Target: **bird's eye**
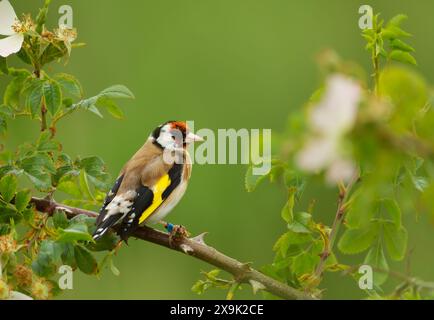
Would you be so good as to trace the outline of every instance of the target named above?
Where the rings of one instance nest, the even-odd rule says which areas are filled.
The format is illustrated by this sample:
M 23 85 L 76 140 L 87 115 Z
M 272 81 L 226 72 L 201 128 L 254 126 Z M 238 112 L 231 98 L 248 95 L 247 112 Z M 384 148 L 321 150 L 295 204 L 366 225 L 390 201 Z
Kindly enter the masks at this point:
M 172 140 L 176 140 L 176 137 L 173 135 L 171 136 Z

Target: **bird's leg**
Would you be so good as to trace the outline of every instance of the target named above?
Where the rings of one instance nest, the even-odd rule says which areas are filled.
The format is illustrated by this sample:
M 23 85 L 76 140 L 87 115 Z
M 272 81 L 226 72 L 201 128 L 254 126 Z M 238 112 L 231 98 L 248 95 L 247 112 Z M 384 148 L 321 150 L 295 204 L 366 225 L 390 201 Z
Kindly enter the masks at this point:
M 176 225 L 164 221 L 160 221 L 160 222 L 168 232 L 169 234 L 169 243 L 171 247 L 174 242 L 181 240 L 183 238 L 188 238 L 190 235 L 186 228 L 184 226 L 180 225 Z

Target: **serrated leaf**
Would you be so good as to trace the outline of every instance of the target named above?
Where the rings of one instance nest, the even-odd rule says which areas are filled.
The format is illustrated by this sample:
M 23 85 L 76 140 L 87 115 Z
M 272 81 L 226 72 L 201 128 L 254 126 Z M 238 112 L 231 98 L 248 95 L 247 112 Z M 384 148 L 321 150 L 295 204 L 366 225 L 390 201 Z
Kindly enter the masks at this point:
M 122 85 L 114 85 L 112 86 L 107 88 L 102 91 L 101 91 L 99 95 L 102 96 L 109 98 L 127 98 L 131 99 L 135 98 L 134 95 L 126 86 Z
M 247 170 L 246 172 L 245 179 L 245 186 L 247 191 L 249 192 L 253 192 L 256 188 L 267 176 L 268 175 L 253 175 L 253 166 L 255 165 L 250 165 Z
M 401 215 L 402 217 L 401 211 L 397 202 L 393 199 L 384 199 L 380 201 L 380 205 L 382 205 L 384 210 L 387 214 L 392 220 L 396 228 L 400 228 L 401 226 Z
M 38 255 L 36 259 L 32 264 L 32 268 L 37 275 L 44 277 L 48 277 L 55 273 L 57 268 L 56 265 L 62 262 L 61 255 L 63 250 L 62 245 L 58 243 L 51 240 L 43 240 L 40 247 Z
M 338 247 L 343 253 L 348 254 L 354 254 L 362 252 L 369 248 L 369 247 L 377 237 L 379 232 L 379 225 L 376 223 L 371 223 L 367 225 L 367 226 L 355 229 L 347 229 L 341 237 L 338 243 Z
M 15 194 L 17 186 L 17 179 L 15 175 L 5 175 L 0 181 L 0 192 L 4 201 L 9 202 L 12 200 Z
M 389 256 L 393 259 L 399 261 L 403 259 L 405 255 L 407 246 L 408 235 L 406 229 L 402 226 L 398 229 L 391 223 L 386 222 L 383 226 L 383 236 Z
M 5 105 L 12 107 L 15 109 L 19 109 L 20 99 L 20 94 L 23 87 L 24 82 L 28 76 L 28 74 L 20 74 L 12 80 L 7 86 L 4 95 L 3 101 Z
M 83 241 L 93 241 L 93 239 L 89 232 L 86 224 L 84 224 L 77 223 L 71 225 L 67 228 L 63 230 L 60 231 L 58 241 L 66 242 Z
M 78 198 L 81 198 L 82 194 L 81 191 L 76 182 L 69 180 L 65 181 L 63 181 L 58 184 L 57 189 L 57 190 L 61 191 Z
M 288 224 L 288 229 L 293 232 L 298 233 L 311 233 L 310 227 L 311 223 L 312 216 L 308 213 L 304 212 L 298 212 L 293 215 L 293 219 L 291 223 Z
M 389 55 L 389 58 L 393 60 L 405 63 L 408 63 L 413 65 L 417 65 L 417 63 L 414 57 L 408 52 L 407 52 L 400 50 L 394 49 L 396 50 L 391 51 Z
M 380 241 L 378 241 L 377 244 L 370 249 L 366 257 L 365 256 L 364 264 L 373 267 L 373 284 L 376 286 L 380 286 L 387 280 L 389 267 L 386 259 L 384 253 L 383 248 Z
M 15 199 L 15 206 L 18 211 L 22 211 L 26 208 L 29 203 L 31 199 L 31 194 L 30 190 L 21 190 L 16 194 Z
M 124 114 L 121 108 L 112 100 L 105 97 L 103 97 L 97 100 L 99 101 L 97 102 L 98 106 L 104 107 L 110 115 L 117 119 L 122 119 L 124 118 Z
M 281 235 L 274 245 L 273 248 L 274 251 L 279 251 L 283 258 L 284 257 L 285 257 L 290 246 L 292 245 L 296 245 L 305 243 L 311 240 L 311 236 L 309 234 L 301 233 L 296 233 L 292 231 L 288 231 Z
M 291 271 L 297 275 L 298 276 L 300 276 L 306 274 L 311 274 L 314 270 L 315 266 L 319 261 L 319 256 L 314 256 L 308 252 L 304 252 L 294 257 L 291 266 Z
M 98 265 L 96 260 L 93 256 L 91 252 L 90 252 L 85 248 L 79 245 L 78 246 L 74 246 L 74 254 L 77 265 L 80 270 L 86 274 L 96 274 L 98 270 Z
M 45 131 L 40 134 L 40 135 L 36 144 L 36 149 L 41 152 L 50 152 L 57 151 L 61 148 L 58 142 L 52 139 L 51 138 L 51 134 L 49 131 Z
M 56 74 L 54 78 L 55 78 L 58 83 L 64 91 L 74 97 L 78 98 L 82 98 L 83 94 L 83 90 L 81 85 L 79 81 L 73 76 L 69 74 L 63 73 L 58 73 L 60 74 Z
M 33 119 L 40 113 L 41 109 L 43 94 L 42 88 L 44 82 L 39 79 L 29 78 L 32 80 L 27 81 L 24 90 L 23 88 L 23 93 L 25 96 L 25 105 L 27 109 L 31 112 Z
M 60 211 L 56 211 L 58 212 L 55 212 L 52 218 L 53 219 L 53 223 L 56 228 L 60 228 L 64 229 L 68 227 L 69 223 L 69 222 L 65 213 L 66 212 Z
M 48 80 L 43 83 L 42 89 L 45 102 L 47 110 L 52 114 L 50 115 L 55 115 L 60 108 L 62 104 L 62 95 L 60 87 L 58 83 L 52 80 Z

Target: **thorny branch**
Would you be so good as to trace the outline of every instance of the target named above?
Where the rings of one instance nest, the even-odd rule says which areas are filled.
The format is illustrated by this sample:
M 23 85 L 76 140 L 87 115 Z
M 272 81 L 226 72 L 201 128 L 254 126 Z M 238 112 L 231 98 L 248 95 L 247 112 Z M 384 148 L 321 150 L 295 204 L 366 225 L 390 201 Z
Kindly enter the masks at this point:
M 346 186 L 340 187 L 338 203 L 335 218 L 332 225 L 328 240 L 320 257 L 320 261 L 314 273 L 315 277 L 319 279 L 322 275 L 325 266 L 325 262 L 332 252 L 333 246 L 340 226 L 343 222 L 346 210 L 346 203 L 349 195 L 354 185 L 359 179 L 359 173 L 360 172 L 356 171 L 351 179 Z
M 170 241 L 168 234 L 145 226 L 138 229 L 133 235 L 133 237 L 156 244 L 160 245 L 196 258 L 232 274 L 237 283 L 246 283 L 250 284 L 255 288 L 259 288 L 267 291 L 279 297 L 292 300 L 297 299 L 304 299 L 311 300 L 317 298 L 309 294 L 298 290 L 274 279 L 252 268 L 247 263 L 243 263 L 220 252 L 214 248 L 207 245 L 204 241 L 204 233 L 193 238 L 183 238 L 176 242 Z M 69 218 L 82 214 L 92 217 L 96 217 L 97 213 L 90 211 L 61 204 L 52 200 L 33 197 L 31 202 L 37 210 L 51 215 L 57 210 L 64 211 Z

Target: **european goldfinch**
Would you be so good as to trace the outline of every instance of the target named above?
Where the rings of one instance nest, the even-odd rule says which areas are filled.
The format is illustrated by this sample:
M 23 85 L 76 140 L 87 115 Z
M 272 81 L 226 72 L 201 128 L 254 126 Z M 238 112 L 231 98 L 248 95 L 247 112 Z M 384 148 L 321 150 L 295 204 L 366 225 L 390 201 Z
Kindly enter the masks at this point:
M 113 225 L 119 225 L 118 232 L 122 240 L 126 241 L 131 233 L 140 225 L 160 222 L 176 205 L 185 193 L 191 173 L 191 160 L 187 148 L 188 144 L 197 141 L 203 141 L 203 139 L 189 131 L 185 121 L 168 121 L 155 129 L 144 144 L 124 166 L 112 188 L 107 195 L 96 222 L 96 230 L 93 235 L 94 240 L 100 239 Z

